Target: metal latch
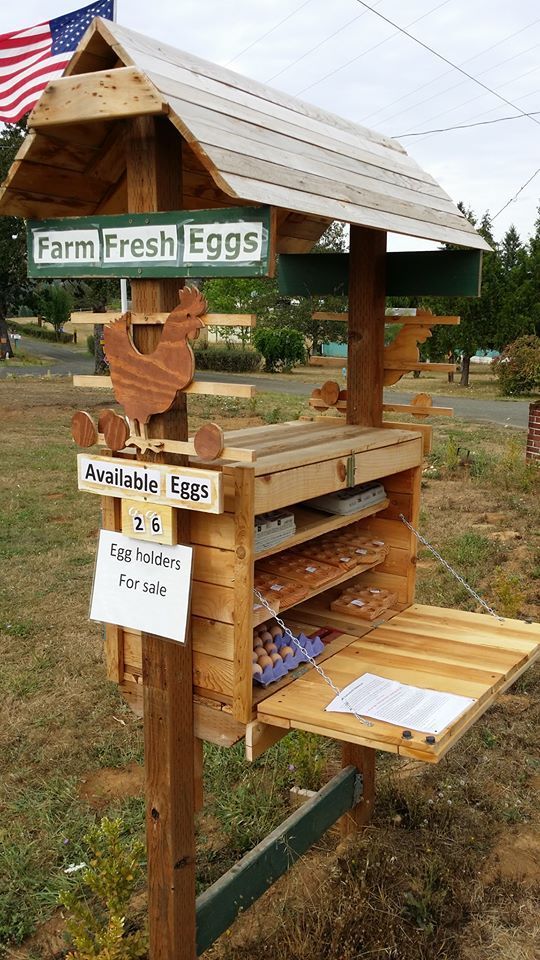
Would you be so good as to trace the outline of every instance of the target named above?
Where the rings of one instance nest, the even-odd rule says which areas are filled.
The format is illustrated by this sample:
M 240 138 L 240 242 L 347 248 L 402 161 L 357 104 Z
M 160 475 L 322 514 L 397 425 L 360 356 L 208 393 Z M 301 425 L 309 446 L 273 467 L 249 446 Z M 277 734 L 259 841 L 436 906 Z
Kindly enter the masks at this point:
M 355 484 L 355 458 L 352 454 L 347 457 L 346 476 L 347 487 L 353 487 Z

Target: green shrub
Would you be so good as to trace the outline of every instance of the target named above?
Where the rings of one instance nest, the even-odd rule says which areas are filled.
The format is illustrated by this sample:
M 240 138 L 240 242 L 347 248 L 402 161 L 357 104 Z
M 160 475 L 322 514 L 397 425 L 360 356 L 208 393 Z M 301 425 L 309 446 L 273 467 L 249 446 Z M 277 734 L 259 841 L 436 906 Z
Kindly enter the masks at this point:
M 503 395 L 510 396 L 529 394 L 540 387 L 540 337 L 533 335 L 527 335 L 519 338 L 505 348 L 501 355 L 493 361 L 492 366 L 498 378 L 500 390 Z
M 197 347 L 195 351 L 196 365 L 197 370 L 210 370 L 226 372 L 237 372 L 242 373 L 256 371 L 262 364 L 262 355 L 256 351 L 227 348 L 210 347 L 204 348 Z
M 305 360 L 306 350 L 303 335 L 297 330 L 287 327 L 266 328 L 262 327 L 253 331 L 252 339 L 255 346 L 264 357 L 266 370 L 270 372 L 283 371 L 288 371 L 297 364 Z
M 73 335 L 66 333 L 60 333 L 57 337 L 54 331 L 32 324 L 17 324 L 12 326 L 12 331 L 27 335 L 33 337 L 54 342 L 69 343 L 73 342 Z
M 71 292 L 66 286 L 56 283 L 44 284 L 38 288 L 36 299 L 39 305 L 39 311 L 45 321 L 53 326 L 55 333 L 55 339 L 57 339 L 65 323 L 69 322 L 71 312 L 73 305 L 73 298 Z
M 143 845 L 137 841 L 127 842 L 122 839 L 122 826 L 121 821 L 104 818 L 99 825 L 94 826 L 85 840 L 89 847 L 89 863 L 82 872 L 81 879 L 61 895 L 61 903 L 70 913 L 66 926 L 75 948 L 68 955 L 68 960 L 142 960 L 147 956 L 147 939 L 145 930 L 130 929 L 131 925 L 127 917 L 132 896 L 144 877 L 141 861 L 145 858 Z
M 88 335 L 86 340 L 88 353 L 92 356 L 95 356 L 95 336 L 92 334 Z

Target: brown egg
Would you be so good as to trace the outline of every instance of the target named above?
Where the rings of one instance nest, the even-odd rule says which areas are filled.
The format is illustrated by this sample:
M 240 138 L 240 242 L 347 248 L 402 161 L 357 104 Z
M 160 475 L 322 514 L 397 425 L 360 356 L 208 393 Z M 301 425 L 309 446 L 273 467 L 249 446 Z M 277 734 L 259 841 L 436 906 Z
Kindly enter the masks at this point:
M 285 645 L 280 648 L 280 654 L 282 658 L 283 659 L 289 655 L 293 655 L 294 653 L 293 649 L 289 646 Z
M 282 658 L 278 652 L 270 653 L 270 657 L 274 666 L 275 665 L 277 664 L 275 663 L 282 662 Z
M 282 637 L 283 633 L 282 629 L 278 626 L 276 625 L 272 625 L 274 626 L 271 626 L 269 631 L 271 635 L 273 638 L 278 637 Z
M 267 630 L 266 630 L 260 634 L 260 637 L 264 644 L 268 641 L 272 641 L 273 637 L 271 633 Z
M 268 666 L 272 666 L 272 661 L 270 657 L 266 654 L 263 655 L 258 658 L 258 664 L 264 671 L 264 668 Z
M 263 670 L 261 666 L 257 663 L 253 663 L 252 666 L 252 675 L 254 676 L 258 676 L 262 675 Z
M 277 648 L 276 644 L 271 641 L 267 641 L 264 645 L 264 650 L 265 650 L 267 654 L 271 654 L 275 652 L 277 652 Z

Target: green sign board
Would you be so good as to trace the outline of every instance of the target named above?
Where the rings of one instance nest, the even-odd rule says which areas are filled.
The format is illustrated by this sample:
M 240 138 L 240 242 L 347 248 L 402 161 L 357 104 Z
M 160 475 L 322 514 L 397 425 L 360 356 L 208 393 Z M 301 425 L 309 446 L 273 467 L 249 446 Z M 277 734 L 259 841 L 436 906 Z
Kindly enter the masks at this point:
M 413 296 L 478 297 L 480 293 L 482 261 L 482 252 L 478 250 L 443 250 L 439 251 L 395 252 L 386 253 L 386 296 Z M 289 296 L 324 296 L 348 294 L 349 258 L 347 253 L 328 254 L 280 254 L 278 279 L 280 292 Z
M 212 277 L 227 276 L 240 277 L 265 276 L 272 272 L 271 212 L 269 207 L 240 207 L 225 209 L 170 212 L 147 214 L 69 218 L 37 221 L 33 220 L 27 222 L 28 274 L 32 277 L 101 277 L 106 276 L 127 278 L 162 277 Z

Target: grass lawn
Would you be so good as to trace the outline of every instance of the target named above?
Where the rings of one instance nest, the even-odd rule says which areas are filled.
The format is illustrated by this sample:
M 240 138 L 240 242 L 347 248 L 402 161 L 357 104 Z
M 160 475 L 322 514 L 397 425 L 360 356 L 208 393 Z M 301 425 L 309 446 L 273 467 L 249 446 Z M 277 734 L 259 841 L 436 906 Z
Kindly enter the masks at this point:
M 142 727 L 103 673 L 100 626 L 86 619 L 99 520 L 99 498 L 78 493 L 69 422 L 75 409 L 99 410 L 111 403 L 107 392 L 73 390 L 66 380 L 0 380 L 2 456 L 0 462 L 1 657 L 0 662 L 0 951 L 9 960 L 50 960 L 67 951 L 57 896 L 71 881 L 65 869 L 86 859 L 85 832 L 104 814 L 121 816 L 126 836 L 143 835 Z M 222 960 L 247 960 L 261 955 L 277 960 L 535 960 L 539 935 L 540 853 L 540 783 L 539 716 L 540 670 L 530 670 L 434 769 L 381 754 L 378 759 L 378 793 L 373 825 L 344 845 L 332 832 L 267 894 L 207 955 Z M 438 419 L 436 449 L 425 469 L 421 530 L 500 613 L 540 619 L 540 474 L 523 463 L 524 433 Z M 295 732 L 250 767 L 244 762 L 242 744 L 229 750 L 206 747 L 205 806 L 199 818 L 198 883 L 202 890 L 290 812 L 289 787 L 318 788 L 336 769 L 339 754 L 333 743 Z M 210 418 L 230 427 L 295 418 L 306 409 L 304 398 L 262 393 L 254 402 L 192 397 L 190 411 L 193 427 Z M 419 559 L 420 601 L 474 610 L 474 600 L 424 551 Z M 138 916 L 144 909 L 144 890 L 132 910 Z M 413 383 L 424 390 L 424 378 Z

